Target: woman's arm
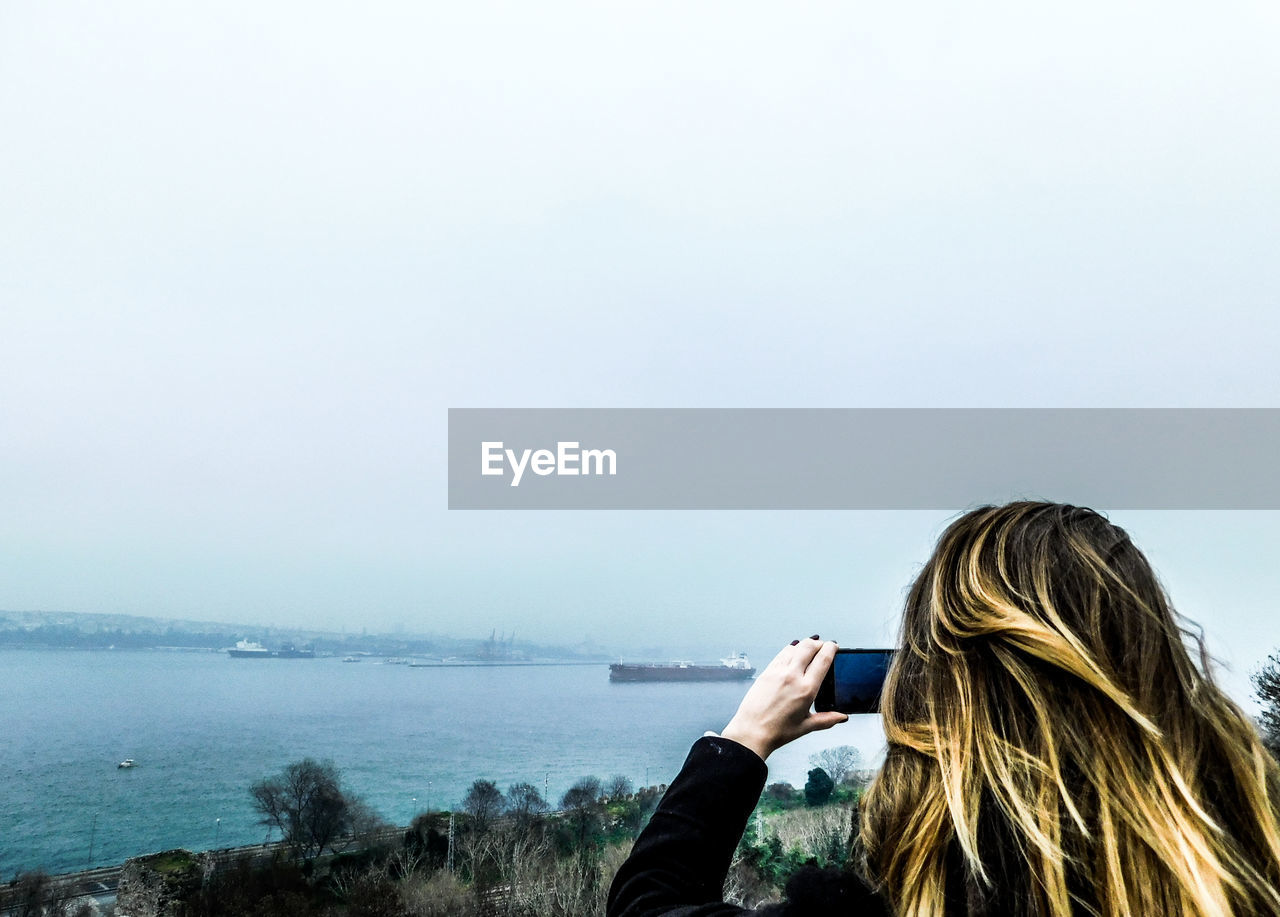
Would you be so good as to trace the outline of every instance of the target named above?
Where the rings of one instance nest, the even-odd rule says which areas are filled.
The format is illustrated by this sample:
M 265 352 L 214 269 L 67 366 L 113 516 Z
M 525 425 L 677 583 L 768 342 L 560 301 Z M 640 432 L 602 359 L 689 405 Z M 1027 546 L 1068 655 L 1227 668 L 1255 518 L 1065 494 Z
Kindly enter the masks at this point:
M 756 679 L 721 737 L 698 740 L 611 886 L 607 910 L 608 917 L 648 917 L 655 914 L 705 917 L 742 914 L 743 909 L 723 902 L 723 886 L 733 854 L 765 782 L 767 770 L 763 761 L 771 752 L 797 737 L 847 720 L 845 714 L 810 712 L 814 697 L 835 653 L 835 643 L 820 643 L 816 637 L 786 646 Z
M 723 886 L 735 849 L 764 785 L 767 770 L 760 756 L 728 738 L 708 737 L 696 741 L 679 775 L 675 778 L 611 885 L 607 908 L 608 917 L 640 917 L 644 915 L 728 915 L 741 914 L 743 909 L 722 902 Z

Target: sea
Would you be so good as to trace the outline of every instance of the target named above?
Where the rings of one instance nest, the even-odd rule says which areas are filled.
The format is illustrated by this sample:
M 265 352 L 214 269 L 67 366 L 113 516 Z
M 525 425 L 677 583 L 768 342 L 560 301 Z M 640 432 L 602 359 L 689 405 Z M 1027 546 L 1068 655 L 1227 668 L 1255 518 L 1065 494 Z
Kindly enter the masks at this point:
M 0 659 L 0 882 L 34 868 L 59 873 L 122 863 L 128 857 L 179 847 L 195 851 L 258 843 L 271 838 L 252 807 L 250 785 L 305 757 L 333 760 L 349 790 L 359 794 L 388 822 L 405 826 L 418 811 L 456 809 L 475 779 L 494 780 L 503 791 L 516 782 L 532 783 L 554 804 L 579 778 L 626 776 L 636 786 L 668 783 L 698 736 L 727 724 L 748 685 L 744 682 L 611 684 L 606 665 L 457 666 L 423 667 L 386 664 L 377 659 L 232 659 L 227 654 L 201 651 L 4 649 Z M 770 779 L 804 785 L 812 753 L 833 745 L 855 745 L 871 764 L 884 749 L 879 718 L 870 716 L 804 738 L 770 757 Z M 134 768 L 116 767 L 130 757 Z

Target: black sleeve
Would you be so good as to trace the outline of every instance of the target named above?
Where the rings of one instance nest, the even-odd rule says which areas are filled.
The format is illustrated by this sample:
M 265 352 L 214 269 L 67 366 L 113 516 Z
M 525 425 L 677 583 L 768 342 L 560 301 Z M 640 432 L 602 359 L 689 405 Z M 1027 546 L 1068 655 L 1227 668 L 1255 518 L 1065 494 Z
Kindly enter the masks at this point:
M 732 917 L 743 915 L 781 914 L 789 916 L 842 914 L 848 917 L 885 917 L 889 909 L 857 875 L 838 869 L 801 868 L 787 883 L 785 902 L 754 912 L 723 902 L 723 886 L 735 850 L 764 785 L 768 770 L 757 754 L 729 739 L 706 737 L 695 742 L 682 768 L 614 879 L 607 899 L 607 917 Z
M 731 740 L 706 736 L 694 744 L 679 775 L 674 780 L 613 881 L 607 901 L 607 917 L 648 917 L 652 915 L 715 917 L 743 914 L 743 909 L 723 902 L 723 886 L 734 852 L 762 790 L 767 774 L 766 765 L 754 752 Z

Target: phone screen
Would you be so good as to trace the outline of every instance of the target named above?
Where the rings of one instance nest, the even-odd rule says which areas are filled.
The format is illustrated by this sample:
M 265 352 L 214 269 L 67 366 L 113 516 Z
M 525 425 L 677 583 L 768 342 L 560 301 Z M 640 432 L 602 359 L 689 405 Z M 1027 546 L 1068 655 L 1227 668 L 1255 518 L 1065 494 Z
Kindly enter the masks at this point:
M 894 651 L 889 649 L 839 649 L 817 695 L 815 709 L 819 711 L 836 711 L 851 714 L 878 713 L 880 694 Z

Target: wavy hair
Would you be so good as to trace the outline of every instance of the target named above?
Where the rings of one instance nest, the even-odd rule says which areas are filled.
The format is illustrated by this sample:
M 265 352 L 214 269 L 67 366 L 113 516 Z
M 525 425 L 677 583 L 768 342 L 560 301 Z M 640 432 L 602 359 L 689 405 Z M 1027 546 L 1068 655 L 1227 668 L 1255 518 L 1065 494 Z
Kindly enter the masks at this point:
M 1053 503 L 1021 502 L 970 511 L 951 524 L 908 591 L 899 650 L 886 680 L 881 706 L 888 743 L 887 760 L 862 800 L 859 852 L 866 872 L 881 886 L 899 917 L 988 914 L 1040 917 L 1250 917 L 1280 914 L 1280 773 L 1249 718 L 1215 685 L 1202 638 L 1182 628 L 1149 563 L 1123 530 L 1090 509 Z

